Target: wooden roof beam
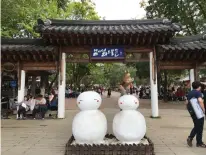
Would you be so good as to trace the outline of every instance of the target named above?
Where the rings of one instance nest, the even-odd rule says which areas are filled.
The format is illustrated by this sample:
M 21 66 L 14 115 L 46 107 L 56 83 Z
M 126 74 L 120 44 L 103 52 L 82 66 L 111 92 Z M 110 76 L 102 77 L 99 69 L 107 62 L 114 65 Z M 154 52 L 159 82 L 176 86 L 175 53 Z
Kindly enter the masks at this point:
M 56 70 L 56 66 L 48 66 L 44 67 L 40 66 L 38 67 L 35 66 L 31 67 L 23 67 L 23 70 L 28 71 L 45 71 L 52 70 Z
M 84 42 L 83 40 L 85 46 L 87 44 L 86 41 L 86 36 L 84 34 L 83 38 Z
M 57 44 L 59 44 L 60 46 L 61 43 L 59 38 L 56 39 Z
M 97 36 L 97 45 L 101 44 L 100 43 L 100 39 L 98 34 Z
M 25 56 L 27 57 L 27 61 L 31 60 L 31 56 L 28 54 Z
M 110 39 L 110 45 L 112 45 L 113 41 L 113 35 L 111 33 L 110 37 L 109 41 Z
M 123 44 L 125 44 L 126 40 L 126 35 L 124 33 L 123 38 Z
M 138 45 L 139 43 L 139 34 L 137 34 L 136 39 L 136 43 L 134 44 Z
M 68 45 L 68 42 L 66 38 L 64 38 L 63 41 L 65 45 Z
M 77 44 L 80 45 L 80 41 L 78 33 L 76 36 L 77 38 Z
M 129 41 L 129 45 L 131 45 L 133 40 L 133 35 L 131 33 Z
M 145 44 L 147 38 L 147 34 L 145 32 L 143 35 L 142 41 L 142 45 L 146 45 Z
M 74 45 L 73 36 L 71 34 L 69 35 L 70 43 L 72 46 Z
M 159 39 L 160 34 L 159 33 L 155 33 L 154 45 L 155 44 L 159 41 Z
M 185 66 L 192 65 L 193 65 L 193 62 L 189 61 L 164 61 L 166 62 L 162 61 L 159 61 L 159 65 L 164 66 L 176 66 L 174 65 L 182 66 L 187 65 Z
M 125 63 L 134 62 L 134 63 L 141 62 L 149 62 L 149 59 L 143 58 L 145 59 L 137 59 L 139 60 L 135 59 L 125 59 L 124 63 L 125 61 Z
M 106 45 L 106 36 L 104 34 L 103 39 L 104 45 Z
M 66 62 L 71 63 L 89 63 L 91 61 L 88 59 L 72 59 L 68 58 L 67 57 Z
M 119 42 L 120 39 L 118 35 L 116 37 L 116 43 L 118 46 Z
M 18 61 L 18 59 L 16 55 L 13 55 L 13 59 L 14 61 Z
M 93 45 L 93 39 L 91 35 L 90 40 L 90 45 Z
M 187 65 L 183 66 L 182 65 L 180 66 L 176 65 L 170 66 L 161 66 L 160 64 L 159 69 L 162 70 L 182 70 L 187 69 L 191 69 L 194 67 L 191 65 L 189 65 L 185 66 Z

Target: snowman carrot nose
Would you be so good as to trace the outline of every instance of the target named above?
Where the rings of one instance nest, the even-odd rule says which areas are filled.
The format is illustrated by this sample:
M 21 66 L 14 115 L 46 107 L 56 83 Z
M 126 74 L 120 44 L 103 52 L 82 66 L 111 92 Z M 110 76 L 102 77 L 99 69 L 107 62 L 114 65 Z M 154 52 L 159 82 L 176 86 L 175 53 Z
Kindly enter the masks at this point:
M 136 100 L 135 102 L 134 100 L 135 104 L 137 104 Z

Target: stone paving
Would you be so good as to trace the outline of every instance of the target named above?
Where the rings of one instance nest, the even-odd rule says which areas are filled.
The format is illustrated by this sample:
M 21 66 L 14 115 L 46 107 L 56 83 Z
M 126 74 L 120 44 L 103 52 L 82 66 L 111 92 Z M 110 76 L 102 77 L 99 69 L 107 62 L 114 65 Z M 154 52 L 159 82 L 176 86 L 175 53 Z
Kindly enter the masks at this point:
M 65 145 L 71 135 L 71 126 L 72 120 L 74 116 L 78 111 L 73 104 L 73 100 L 70 99 L 71 107 L 67 104 L 67 109 L 73 109 L 66 111 L 66 118 L 58 120 L 30 120 L 20 121 L 12 119 L 2 120 L 1 135 L 2 142 L 1 143 L 1 149 L 2 155 L 63 155 Z M 151 111 L 147 106 L 149 104 L 149 100 L 141 100 L 140 112 L 145 116 L 147 124 L 147 136 L 154 142 L 156 155 L 206 155 L 206 150 L 201 148 L 192 147 L 192 148 L 187 147 L 186 143 L 186 139 L 193 125 L 191 120 L 186 110 L 184 110 L 184 106 L 182 103 L 171 106 L 170 105 L 168 109 L 160 104 L 160 109 L 161 119 L 150 119 Z M 103 104 L 105 105 L 100 108 L 105 114 L 108 120 L 108 132 L 112 133 L 112 121 L 114 116 L 119 110 L 115 105 L 113 101 L 117 101 L 117 95 L 109 99 L 103 98 Z M 206 143 L 206 137 L 204 133 L 204 140 Z M 206 133 L 206 125 L 203 132 Z M 146 108 L 142 105 L 145 104 Z M 110 106 L 105 106 L 108 104 Z M 195 139 L 194 142 L 195 145 Z

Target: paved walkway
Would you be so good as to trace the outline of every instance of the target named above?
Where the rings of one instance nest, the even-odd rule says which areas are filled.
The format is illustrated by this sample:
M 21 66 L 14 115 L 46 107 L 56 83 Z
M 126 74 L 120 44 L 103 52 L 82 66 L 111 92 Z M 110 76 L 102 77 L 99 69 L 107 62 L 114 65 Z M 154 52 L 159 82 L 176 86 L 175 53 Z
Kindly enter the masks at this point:
M 72 120 L 74 116 L 78 111 L 77 109 L 69 107 L 69 105 L 66 107 L 74 110 L 66 110 L 66 119 L 58 120 L 31 120 L 19 121 L 11 119 L 7 120 L 2 120 L 2 137 L 2 155 L 63 155 L 65 145 L 71 135 L 71 126 Z M 147 122 L 147 136 L 154 142 L 155 146 L 155 151 L 157 155 L 206 155 L 205 149 L 198 148 L 194 147 L 192 148 L 188 148 L 185 140 L 192 127 L 192 122 L 188 114 L 184 109 L 182 104 L 172 105 L 176 108 L 167 108 L 164 106 L 162 108 L 160 103 L 160 107 L 161 119 L 150 119 L 151 109 L 146 108 L 141 104 L 140 110 L 145 117 Z M 112 102 L 117 100 L 117 96 L 114 96 L 110 99 L 104 99 L 103 104 L 107 104 L 111 106 L 108 107 L 105 105 L 101 109 L 105 114 L 108 120 L 108 132 L 112 133 L 112 121 L 114 116 L 119 110 L 118 108 L 114 108 L 116 103 Z M 145 100 L 140 102 L 149 105 L 149 100 Z M 206 134 L 204 136 L 204 140 L 206 143 Z M 204 129 L 204 133 L 206 133 L 206 127 Z M 69 102 L 72 103 L 73 101 Z

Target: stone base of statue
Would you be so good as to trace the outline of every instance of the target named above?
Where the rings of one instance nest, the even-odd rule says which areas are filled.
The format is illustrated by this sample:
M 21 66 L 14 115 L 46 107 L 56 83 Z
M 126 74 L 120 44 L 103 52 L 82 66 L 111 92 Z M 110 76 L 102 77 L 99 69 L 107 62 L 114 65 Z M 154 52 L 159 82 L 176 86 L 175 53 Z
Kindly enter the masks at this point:
M 65 154 L 66 155 L 84 155 L 82 154 L 89 155 L 113 155 L 128 155 L 132 154 L 145 155 L 154 155 L 154 146 L 152 142 L 149 138 L 145 137 L 141 140 L 139 144 L 124 144 L 119 142 L 114 135 L 110 134 L 107 134 L 105 137 L 104 142 L 101 143 L 103 144 L 91 144 L 93 145 L 87 144 L 76 144 L 74 137 L 72 135 L 71 137 L 66 145 Z

